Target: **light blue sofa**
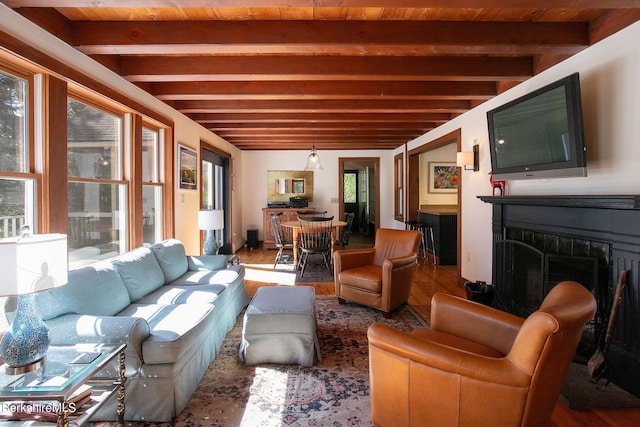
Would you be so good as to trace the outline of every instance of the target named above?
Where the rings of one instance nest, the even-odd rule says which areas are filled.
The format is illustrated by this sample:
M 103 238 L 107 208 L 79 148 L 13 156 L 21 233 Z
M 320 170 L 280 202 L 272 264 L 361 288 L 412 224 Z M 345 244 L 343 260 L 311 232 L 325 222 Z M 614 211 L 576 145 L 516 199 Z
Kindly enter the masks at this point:
M 239 313 L 250 302 L 244 286 L 244 267 L 240 265 L 227 266 L 226 256 L 186 256 L 184 246 L 177 240 L 171 239 L 150 247 L 141 247 L 114 258 L 69 272 L 68 284 L 36 295 L 43 318 L 51 331 L 52 345 L 67 345 L 81 343 L 126 343 L 126 407 L 125 416 L 126 420 L 167 422 L 182 411 L 210 363 L 217 355 L 225 335 L 233 326 Z M 115 419 L 115 398 L 98 413 L 95 419 L 106 421 Z M 117 372 L 116 363 L 108 369 Z

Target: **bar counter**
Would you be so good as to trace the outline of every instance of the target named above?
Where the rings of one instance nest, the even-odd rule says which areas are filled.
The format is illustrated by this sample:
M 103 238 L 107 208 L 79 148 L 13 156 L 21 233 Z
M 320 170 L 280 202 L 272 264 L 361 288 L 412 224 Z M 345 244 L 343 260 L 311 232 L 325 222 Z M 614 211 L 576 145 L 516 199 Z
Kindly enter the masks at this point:
M 432 227 L 434 234 L 434 243 L 436 255 L 439 263 L 443 265 L 455 265 L 457 262 L 457 213 L 458 209 L 457 205 L 422 205 L 418 211 L 419 217 L 419 221 Z

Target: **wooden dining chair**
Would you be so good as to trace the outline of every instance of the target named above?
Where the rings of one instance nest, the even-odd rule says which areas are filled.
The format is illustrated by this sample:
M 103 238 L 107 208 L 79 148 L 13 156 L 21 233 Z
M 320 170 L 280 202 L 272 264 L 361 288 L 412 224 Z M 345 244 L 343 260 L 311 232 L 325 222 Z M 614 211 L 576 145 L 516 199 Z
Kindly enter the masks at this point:
M 297 213 L 298 217 L 305 218 L 322 218 L 326 216 L 327 212 L 326 210 L 322 211 L 316 211 L 318 210 L 314 211 L 298 211 Z
M 298 267 L 302 278 L 309 259 L 309 255 L 317 254 L 321 254 L 323 258 L 323 264 L 332 274 L 331 259 L 332 233 L 332 226 L 333 216 L 326 218 L 307 218 L 299 217 L 300 226 L 299 239 L 299 260 Z
M 349 239 L 352 233 L 353 222 L 355 217 L 355 213 L 351 212 L 344 212 L 344 220 L 347 224 L 342 230 L 340 238 L 335 240 L 335 244 L 340 246 L 344 249 L 349 243 Z
M 287 229 L 287 232 L 281 224 L 281 219 L 282 213 L 280 212 L 270 215 L 270 220 L 273 234 L 275 242 L 275 246 L 278 250 L 274 263 L 274 269 L 281 260 L 283 256 L 285 249 L 289 249 L 293 250 L 294 247 L 292 234 L 291 229 Z

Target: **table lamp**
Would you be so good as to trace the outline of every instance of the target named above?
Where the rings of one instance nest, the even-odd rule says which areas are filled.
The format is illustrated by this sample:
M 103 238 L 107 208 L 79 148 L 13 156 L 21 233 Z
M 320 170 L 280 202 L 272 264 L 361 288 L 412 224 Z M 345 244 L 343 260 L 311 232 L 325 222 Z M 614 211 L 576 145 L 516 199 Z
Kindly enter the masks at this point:
M 200 210 L 198 213 L 198 228 L 205 231 L 205 241 L 203 251 L 205 255 L 213 255 L 218 253 L 220 246 L 215 238 L 214 231 L 224 229 L 224 210 Z
M 17 308 L 13 322 L 5 332 L 0 343 L 0 356 L 4 361 L 6 374 L 20 374 L 34 370 L 42 366 L 50 341 L 49 329 L 42 320 L 35 301 L 34 293 L 42 291 L 66 284 L 68 271 L 67 254 L 67 236 L 63 234 L 50 234 L 30 235 L 27 225 L 23 230 L 23 234 L 19 237 L 0 239 L 0 270 L 2 274 L 0 281 L 0 296 L 18 296 Z

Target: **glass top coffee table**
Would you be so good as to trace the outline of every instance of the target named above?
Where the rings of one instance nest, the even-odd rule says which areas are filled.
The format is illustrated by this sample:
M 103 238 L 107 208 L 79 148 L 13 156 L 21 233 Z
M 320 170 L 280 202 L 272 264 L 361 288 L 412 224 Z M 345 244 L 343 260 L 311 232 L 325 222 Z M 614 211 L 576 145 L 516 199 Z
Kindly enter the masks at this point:
M 65 427 L 71 422 L 75 425 L 84 425 L 112 395 L 116 394 L 118 400 L 116 411 L 118 425 L 124 425 L 125 367 L 124 344 L 114 346 L 87 344 L 82 344 L 74 346 L 51 346 L 48 351 L 43 366 L 31 372 L 17 375 L 6 374 L 4 365 L 0 366 L 0 422 L 4 425 L 6 421 L 23 422 L 27 420 L 49 421 Z M 103 370 L 117 357 L 117 368 Z

